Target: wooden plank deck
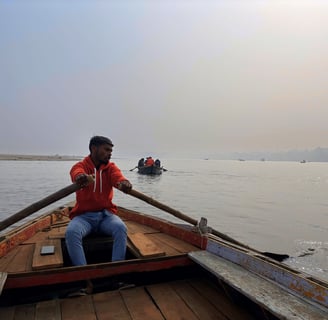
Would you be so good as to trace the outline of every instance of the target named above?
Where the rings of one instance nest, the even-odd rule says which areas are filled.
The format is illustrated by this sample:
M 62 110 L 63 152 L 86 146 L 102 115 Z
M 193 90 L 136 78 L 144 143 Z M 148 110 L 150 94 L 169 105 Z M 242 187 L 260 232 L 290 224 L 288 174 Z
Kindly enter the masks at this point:
M 176 320 L 182 319 L 195 320 L 208 320 L 212 319 L 233 320 L 250 320 L 256 318 L 243 307 L 238 307 L 219 289 L 205 279 L 194 279 L 192 280 L 186 280 L 142 286 L 119 291 L 110 291 L 79 297 L 44 301 L 33 304 L 23 305 L 12 307 L 0 308 L 0 319 L 12 320 L 15 319 L 26 319 L 37 320 L 41 319 L 66 320 L 106 320 L 110 319 L 125 320 L 141 320 L 150 319 L 155 320 L 159 319 Z

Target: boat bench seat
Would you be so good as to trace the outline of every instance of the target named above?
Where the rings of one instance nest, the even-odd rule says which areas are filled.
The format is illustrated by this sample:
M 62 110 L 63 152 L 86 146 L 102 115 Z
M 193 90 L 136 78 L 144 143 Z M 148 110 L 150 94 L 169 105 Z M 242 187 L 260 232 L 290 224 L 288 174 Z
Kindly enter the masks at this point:
M 155 244 L 146 234 L 140 233 L 129 233 L 128 236 L 128 246 L 133 253 L 139 258 L 146 258 L 164 256 L 166 255 L 165 251 L 164 251 Z
M 51 239 L 47 240 L 40 241 L 35 243 L 35 247 L 33 255 L 32 264 L 32 270 L 39 270 L 59 267 L 63 266 L 63 257 L 61 243 L 61 239 Z M 42 254 L 42 250 L 48 248 L 53 246 L 53 252 Z
M 288 292 L 276 284 L 265 279 L 245 269 L 238 265 L 211 253 L 207 251 L 196 251 L 187 254 L 192 260 L 214 275 L 223 282 L 226 283 L 251 300 L 254 301 L 264 309 L 281 319 L 309 319 L 314 320 L 325 319 L 327 314 L 304 300 Z
M 162 256 L 166 255 L 165 251 L 161 249 L 149 238 L 145 232 L 153 233 L 158 231 L 149 227 L 137 225 L 130 221 L 125 221 L 129 228 L 127 246 L 134 256 L 141 258 L 146 258 Z M 95 234 L 91 234 L 83 239 L 83 246 L 86 253 L 91 252 L 108 249 L 113 246 L 113 238 L 110 236 Z M 53 228 L 50 233 L 48 237 L 50 239 L 65 239 L 66 226 L 59 228 Z M 64 244 L 64 248 L 65 254 L 67 250 L 65 245 Z

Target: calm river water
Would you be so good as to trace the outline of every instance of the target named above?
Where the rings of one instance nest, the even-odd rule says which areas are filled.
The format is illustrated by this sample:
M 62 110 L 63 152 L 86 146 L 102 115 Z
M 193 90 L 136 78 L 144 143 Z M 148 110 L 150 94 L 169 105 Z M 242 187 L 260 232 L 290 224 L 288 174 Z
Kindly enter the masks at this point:
M 135 170 L 129 171 L 136 166 L 137 159 L 113 159 L 133 185 L 135 189 L 163 203 L 196 219 L 205 216 L 212 227 L 258 250 L 279 253 L 288 253 L 291 257 L 285 263 L 328 281 L 328 200 L 327 196 L 328 184 L 328 163 L 313 163 L 254 161 L 241 161 L 162 159 L 162 163 L 167 170 L 160 176 L 141 176 Z M 70 184 L 69 171 L 74 162 L 68 161 L 0 161 L 0 221 L 9 216 Z M 176 221 L 171 215 L 159 210 L 140 200 L 124 194 L 117 190 L 113 201 L 118 205 L 156 215 Z M 41 213 L 74 199 L 72 195 L 40 211 Z M 38 213 L 31 216 L 35 217 Z

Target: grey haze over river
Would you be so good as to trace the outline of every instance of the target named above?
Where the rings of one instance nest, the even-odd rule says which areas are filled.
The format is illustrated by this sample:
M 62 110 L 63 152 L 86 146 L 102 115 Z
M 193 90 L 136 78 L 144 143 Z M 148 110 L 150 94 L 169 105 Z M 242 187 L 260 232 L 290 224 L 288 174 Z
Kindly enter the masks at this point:
M 279 253 L 288 253 L 291 257 L 285 263 L 328 281 L 328 200 L 327 196 L 328 184 L 328 163 L 311 162 L 307 163 L 291 162 L 175 159 L 160 159 L 167 170 L 160 176 L 144 176 L 129 170 L 136 166 L 138 159 L 113 159 L 133 185 L 135 189 L 163 203 L 196 219 L 206 217 L 210 226 L 225 234 L 258 250 Z M 69 171 L 75 161 L 0 161 L 0 221 L 22 209 L 70 184 Z M 159 210 L 140 200 L 115 190 L 114 201 L 117 205 L 159 216 L 174 221 L 178 221 L 169 214 Z M 35 216 L 74 199 L 74 194 L 30 216 Z

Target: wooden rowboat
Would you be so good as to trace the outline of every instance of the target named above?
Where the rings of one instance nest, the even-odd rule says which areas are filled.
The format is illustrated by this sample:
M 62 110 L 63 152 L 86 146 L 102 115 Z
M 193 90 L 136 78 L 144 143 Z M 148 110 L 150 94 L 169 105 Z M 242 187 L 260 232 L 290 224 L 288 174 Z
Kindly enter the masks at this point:
M 158 175 L 162 174 L 163 170 L 163 168 L 155 165 L 151 165 L 149 166 L 139 166 L 138 168 L 138 172 L 139 174 L 148 175 Z
M 88 261 L 88 266 L 75 267 L 70 265 L 64 242 L 65 229 L 71 204 L 51 211 L 3 234 L 0 240 L 0 319 L 15 319 L 21 317 L 28 319 L 199 319 L 328 319 L 328 283 L 292 269 L 286 265 L 244 245 L 240 245 L 218 236 L 206 224 L 206 219 L 202 219 L 197 225 L 178 224 L 146 214 L 119 207 L 118 215 L 124 220 L 128 227 L 128 244 L 126 260 L 118 262 L 109 262 L 112 238 L 86 238 L 84 245 Z M 94 286 L 92 294 L 69 298 L 71 292 L 79 288 L 86 279 L 91 280 Z M 41 248 L 54 246 L 54 253 L 49 255 L 40 255 Z M 124 290 L 114 285 L 121 282 L 135 285 Z

